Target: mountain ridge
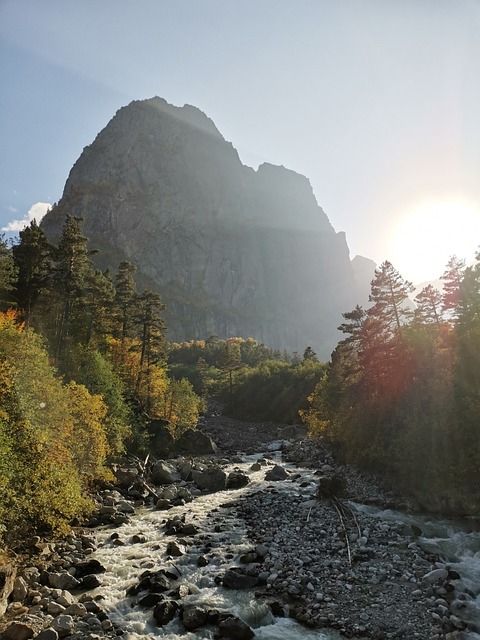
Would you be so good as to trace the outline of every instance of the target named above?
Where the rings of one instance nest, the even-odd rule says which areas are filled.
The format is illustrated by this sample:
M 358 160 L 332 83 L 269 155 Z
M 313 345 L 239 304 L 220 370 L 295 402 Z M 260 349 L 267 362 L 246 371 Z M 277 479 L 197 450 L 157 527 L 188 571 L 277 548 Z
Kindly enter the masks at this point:
M 282 166 L 264 163 L 255 170 L 242 164 L 234 146 L 225 140 L 209 117 L 193 106 L 176 107 L 157 97 L 123 106 L 80 156 L 70 171 L 61 200 L 42 220 L 42 226 L 51 240 L 59 237 L 63 220 L 68 213 L 84 218 L 84 228 L 92 247 L 99 248 L 98 264 L 114 270 L 124 258 L 137 265 L 140 277 L 160 292 L 167 306 L 166 316 L 170 339 L 178 341 L 216 334 L 223 338 L 235 335 L 254 338 L 274 348 L 301 352 L 308 344 L 326 358 L 337 342 L 341 314 L 366 299 L 363 284 L 356 283 L 344 232 L 336 232 L 318 203 L 308 178 Z

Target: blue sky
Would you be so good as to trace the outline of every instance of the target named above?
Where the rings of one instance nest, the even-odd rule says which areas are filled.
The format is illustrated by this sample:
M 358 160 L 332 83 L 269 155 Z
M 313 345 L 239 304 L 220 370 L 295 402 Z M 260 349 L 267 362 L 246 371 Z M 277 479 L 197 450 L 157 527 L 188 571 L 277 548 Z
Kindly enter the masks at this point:
M 68 173 L 84 147 L 90 143 L 120 107 L 134 100 L 159 95 L 175 105 L 194 104 L 211 117 L 225 138 L 237 148 L 244 163 L 255 167 L 263 161 L 282 164 L 309 177 L 318 201 L 337 231 L 345 231 L 352 256 L 359 253 L 379 262 L 389 258 L 405 277 L 417 282 L 438 276 L 451 253 L 470 259 L 480 243 L 480 8 L 479 0 L 81 0 L 0 0 L 0 164 L 0 228 L 25 217 L 34 204 L 59 201 Z

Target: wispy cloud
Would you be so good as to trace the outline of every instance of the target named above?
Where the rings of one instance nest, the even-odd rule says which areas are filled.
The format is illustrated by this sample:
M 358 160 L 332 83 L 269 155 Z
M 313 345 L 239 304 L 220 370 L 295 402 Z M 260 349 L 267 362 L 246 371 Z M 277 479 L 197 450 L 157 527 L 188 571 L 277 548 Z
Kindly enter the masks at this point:
M 0 229 L 3 231 L 17 232 L 24 229 L 34 218 L 38 224 L 51 207 L 49 203 L 38 202 L 33 204 L 24 218 L 20 220 L 16 219 L 11 221 L 5 226 Z M 16 210 L 11 211 L 15 212 Z

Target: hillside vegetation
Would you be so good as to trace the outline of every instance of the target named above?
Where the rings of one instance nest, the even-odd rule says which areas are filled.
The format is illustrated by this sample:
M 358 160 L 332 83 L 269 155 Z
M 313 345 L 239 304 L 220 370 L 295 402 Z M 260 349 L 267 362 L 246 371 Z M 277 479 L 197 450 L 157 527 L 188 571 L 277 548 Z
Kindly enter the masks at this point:
M 358 306 L 352 311 L 344 314 L 345 321 L 340 328 L 347 336 L 336 348 L 325 372 L 309 399 L 310 407 L 301 413 L 312 434 L 330 442 L 345 460 L 367 469 L 381 472 L 405 489 L 415 493 L 424 500 L 426 506 L 446 510 L 469 511 L 478 510 L 480 502 L 480 251 L 474 265 L 466 268 L 464 262 L 454 257 L 450 260 L 443 275 L 444 289 L 442 294 L 429 284 L 416 298 L 415 311 L 406 301 L 413 288 L 387 261 L 377 269 L 371 288 L 370 307 L 365 310 Z

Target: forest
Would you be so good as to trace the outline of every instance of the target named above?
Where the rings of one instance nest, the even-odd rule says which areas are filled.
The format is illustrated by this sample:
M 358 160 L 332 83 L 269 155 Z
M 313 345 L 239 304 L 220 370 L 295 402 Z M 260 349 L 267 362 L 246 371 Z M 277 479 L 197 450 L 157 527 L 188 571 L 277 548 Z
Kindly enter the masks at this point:
M 81 522 L 93 508 L 89 495 L 95 483 L 112 480 L 108 464 L 124 454 L 147 455 L 152 419 L 164 419 L 174 437 L 178 437 L 185 429 L 194 428 L 209 396 L 217 396 L 231 415 L 244 415 L 239 407 L 251 406 L 251 418 L 296 421 L 325 368 L 308 348 L 302 358 L 274 351 L 252 339 L 211 337 L 203 341 L 169 344 L 162 314 L 164 307 L 159 294 L 149 290 L 137 291 L 134 264 L 121 261 L 115 274 L 97 270 L 79 219 L 68 215 L 57 246 L 51 245 L 35 220 L 21 232 L 13 246 L 0 237 L 0 486 L 3 498 L 0 508 L 0 536 L 6 543 L 32 533 L 65 534 L 72 523 Z
M 321 380 L 309 398 L 310 406 L 302 415 L 311 433 L 331 444 L 345 461 L 390 478 L 398 488 L 424 497 L 426 507 L 436 506 L 444 511 L 454 508 L 466 513 L 479 512 L 480 498 L 480 251 L 473 265 L 466 267 L 464 261 L 454 256 L 449 261 L 442 277 L 443 289 L 442 293 L 429 284 L 415 298 L 415 306 L 408 302 L 413 289 L 387 260 L 376 271 L 371 286 L 370 305 L 366 310 L 360 307 L 343 314 L 344 322 L 339 328 L 346 336 L 337 346 Z
M 159 293 L 137 289 L 135 265 L 121 261 L 115 274 L 97 270 L 79 219 L 67 215 L 57 247 L 51 244 L 35 221 L 21 231 L 17 242 L 10 245 L 0 237 L 0 486 L 3 498 L 0 508 L 0 538 L 6 543 L 33 532 L 62 535 L 88 515 L 92 508 L 90 493 L 96 483 L 112 480 L 109 463 L 126 454 L 147 455 L 151 420 L 164 419 L 174 437 L 195 426 L 209 398 L 217 398 L 227 415 L 251 420 L 307 424 L 311 436 L 331 445 L 341 460 L 388 477 L 404 491 L 459 498 L 470 511 L 478 508 L 479 485 L 480 351 L 480 252 L 471 267 L 453 256 L 443 276 L 443 293 L 428 285 L 410 302 L 413 287 L 386 261 L 375 272 L 368 308 L 345 312 L 340 330 L 345 334 L 327 363 L 320 362 L 310 346 L 301 355 L 275 351 L 251 338 L 234 337 L 224 340 L 216 336 L 180 343 L 169 343 L 163 315 L 164 307 Z

